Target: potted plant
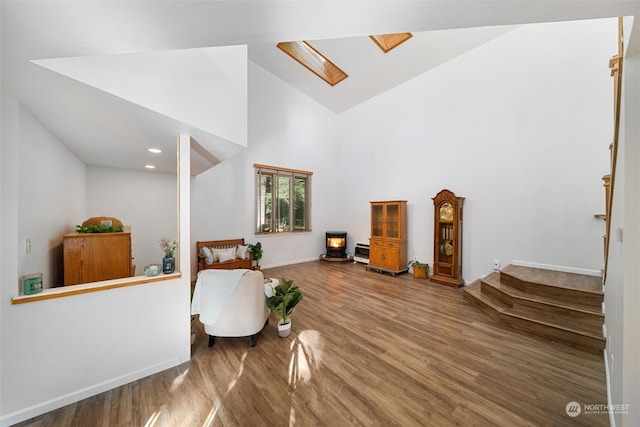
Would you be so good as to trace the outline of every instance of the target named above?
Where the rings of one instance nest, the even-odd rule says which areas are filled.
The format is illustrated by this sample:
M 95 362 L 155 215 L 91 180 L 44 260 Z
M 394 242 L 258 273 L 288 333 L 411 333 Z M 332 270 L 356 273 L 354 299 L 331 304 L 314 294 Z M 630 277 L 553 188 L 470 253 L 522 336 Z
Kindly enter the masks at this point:
M 413 277 L 419 279 L 427 279 L 429 271 L 429 265 L 421 262 L 415 259 L 410 261 L 408 265 L 413 268 Z
M 165 255 L 163 259 L 162 269 L 163 273 L 168 274 L 172 274 L 175 270 L 175 252 L 179 243 L 175 240 L 171 240 L 164 236 L 159 239 L 159 244 L 161 249 Z
M 281 318 L 278 323 L 278 332 L 280 337 L 284 337 L 289 336 L 291 329 L 291 316 L 297 305 L 303 298 L 302 294 L 298 287 L 293 285 L 293 280 L 288 280 L 281 277 L 280 284 L 270 290 L 265 289 L 265 293 L 267 297 L 266 301 L 268 308 L 276 313 Z
M 253 258 L 257 264 L 254 266 L 254 270 L 260 270 L 260 259 L 262 258 L 263 254 L 262 246 L 260 242 L 255 243 L 257 244 L 249 244 L 249 249 L 252 253 Z

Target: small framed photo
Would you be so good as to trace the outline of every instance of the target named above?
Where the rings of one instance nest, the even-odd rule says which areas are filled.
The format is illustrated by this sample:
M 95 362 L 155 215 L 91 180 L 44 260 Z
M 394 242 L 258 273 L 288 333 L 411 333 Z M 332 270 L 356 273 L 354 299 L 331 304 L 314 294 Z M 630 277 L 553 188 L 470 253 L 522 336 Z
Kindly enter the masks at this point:
M 42 292 L 43 288 L 43 273 L 37 273 L 35 274 L 31 274 L 22 276 L 22 288 L 24 295 L 29 295 L 38 293 Z

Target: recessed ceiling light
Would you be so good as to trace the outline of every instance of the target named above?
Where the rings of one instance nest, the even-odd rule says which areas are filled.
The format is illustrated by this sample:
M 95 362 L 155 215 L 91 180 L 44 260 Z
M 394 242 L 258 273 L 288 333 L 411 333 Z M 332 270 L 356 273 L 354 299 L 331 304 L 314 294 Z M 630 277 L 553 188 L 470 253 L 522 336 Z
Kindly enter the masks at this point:
M 148 150 L 149 152 L 158 154 L 162 152 L 163 151 L 157 148 L 149 148 Z
M 155 166 L 150 164 L 146 164 L 145 167 L 145 168 L 150 169 L 155 169 Z

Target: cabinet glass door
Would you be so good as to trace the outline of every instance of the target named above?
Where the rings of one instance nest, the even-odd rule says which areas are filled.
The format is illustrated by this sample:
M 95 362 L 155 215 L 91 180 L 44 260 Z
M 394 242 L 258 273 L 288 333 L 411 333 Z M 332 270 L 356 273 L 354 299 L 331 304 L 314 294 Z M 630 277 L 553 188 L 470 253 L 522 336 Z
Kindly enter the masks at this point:
M 389 238 L 395 239 L 399 238 L 399 204 L 387 204 L 386 221 L 386 237 Z
M 373 204 L 371 211 L 371 237 L 384 237 L 384 218 L 383 205 L 377 204 Z

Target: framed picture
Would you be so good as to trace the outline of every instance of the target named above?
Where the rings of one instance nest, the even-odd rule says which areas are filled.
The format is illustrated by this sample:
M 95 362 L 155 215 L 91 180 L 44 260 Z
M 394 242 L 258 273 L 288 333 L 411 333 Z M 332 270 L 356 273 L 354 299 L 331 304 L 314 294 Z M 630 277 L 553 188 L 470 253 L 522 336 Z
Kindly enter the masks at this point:
M 31 274 L 22 276 L 23 292 L 25 295 L 29 295 L 38 293 L 42 292 L 43 288 L 43 273 L 37 273 L 35 274 Z

